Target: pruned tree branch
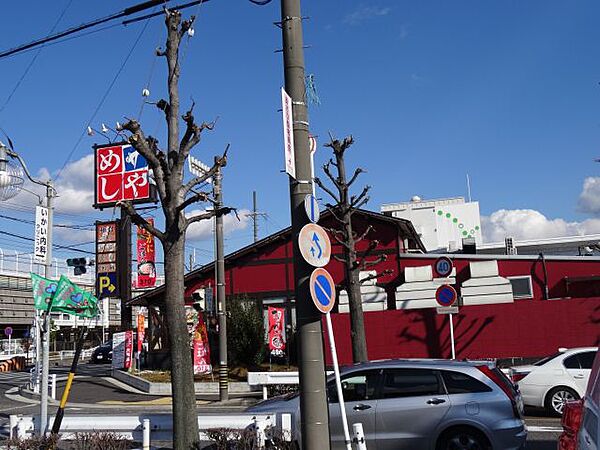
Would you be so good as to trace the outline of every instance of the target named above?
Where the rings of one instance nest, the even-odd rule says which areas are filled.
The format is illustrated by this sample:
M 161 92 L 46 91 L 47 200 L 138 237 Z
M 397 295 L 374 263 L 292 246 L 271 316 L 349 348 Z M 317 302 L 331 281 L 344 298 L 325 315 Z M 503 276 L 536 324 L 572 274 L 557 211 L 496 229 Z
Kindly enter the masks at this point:
M 212 218 L 213 217 L 226 215 L 234 211 L 239 221 L 239 217 L 237 214 L 237 209 L 230 207 L 224 207 L 216 210 L 207 211 L 207 212 L 190 217 L 186 218 L 186 225 L 188 226 L 193 223 Z
M 177 211 L 182 211 L 189 206 L 197 202 L 204 201 L 211 201 L 210 193 L 204 192 L 198 192 L 194 191 L 194 195 L 189 197 L 177 207 Z M 214 201 L 211 202 L 214 204 Z
M 345 262 L 345 259 L 344 258 L 334 254 L 330 255 L 337 261 L 343 263 Z
M 165 239 L 165 234 L 161 231 L 151 224 L 137 212 L 131 203 L 127 201 L 121 201 L 116 203 L 116 207 L 117 206 L 123 207 L 127 215 L 130 217 L 133 224 L 140 226 L 153 235 L 162 241 Z
M 329 162 L 324 165 L 323 166 L 323 170 L 328 177 L 336 187 L 338 191 L 342 189 L 343 187 L 340 179 L 333 176 L 330 170 L 330 166 L 333 161 L 331 159 Z
M 366 172 L 361 168 L 360 167 L 356 169 L 352 177 L 348 183 L 347 184 L 348 188 L 352 186 L 352 185 L 355 181 L 357 179 L 358 175 L 364 172 Z
M 222 156 L 215 158 L 215 162 L 209 171 L 207 171 L 204 175 L 193 178 L 180 188 L 180 192 L 185 196 L 195 187 L 207 181 L 208 179 L 213 177 L 219 169 L 225 167 L 227 163 L 227 153 L 230 145 L 228 144 L 226 149 Z
M 372 225 L 368 225 L 368 226 L 364 232 L 359 236 L 356 239 L 355 237 L 355 242 L 359 242 L 363 240 L 370 232 L 374 230 L 373 226 Z
M 357 208 L 357 204 L 361 204 L 362 200 L 366 197 L 368 193 L 371 188 L 372 187 L 368 185 L 363 188 L 363 189 L 361 193 L 357 196 L 352 196 L 350 200 L 350 208 Z
M 329 228 L 324 228 L 331 233 L 336 242 L 350 250 L 351 248 L 346 240 L 343 232 Z M 342 234 L 342 237 L 339 237 L 338 234 Z
M 361 269 L 365 269 L 378 265 L 378 264 L 387 260 L 387 255 L 380 255 L 380 256 L 375 259 L 376 260 L 367 261 L 363 259 L 361 263 L 360 262 L 360 267 Z
M 326 186 L 323 183 L 318 177 L 315 177 L 314 182 L 324 191 L 338 203 L 339 203 L 339 198 Z

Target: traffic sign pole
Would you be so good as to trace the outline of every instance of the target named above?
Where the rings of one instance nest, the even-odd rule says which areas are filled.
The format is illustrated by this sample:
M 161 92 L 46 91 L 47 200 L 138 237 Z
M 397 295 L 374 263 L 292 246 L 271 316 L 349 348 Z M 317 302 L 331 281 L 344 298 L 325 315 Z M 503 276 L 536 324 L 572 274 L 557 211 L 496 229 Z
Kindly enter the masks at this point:
M 451 346 L 451 350 L 452 360 L 456 359 L 455 350 L 454 332 L 453 321 L 453 314 L 449 314 L 450 334 Z
M 336 348 L 330 312 L 326 312 L 326 322 L 333 365 L 339 405 L 341 412 L 342 422 L 345 439 L 346 450 L 352 450 L 351 442 L 343 394 Z

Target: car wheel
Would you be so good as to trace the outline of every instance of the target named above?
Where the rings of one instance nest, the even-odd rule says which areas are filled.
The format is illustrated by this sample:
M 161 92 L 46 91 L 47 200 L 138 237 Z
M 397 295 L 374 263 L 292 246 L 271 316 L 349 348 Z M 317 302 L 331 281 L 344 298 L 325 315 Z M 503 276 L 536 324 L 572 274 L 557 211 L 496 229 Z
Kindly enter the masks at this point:
M 449 430 L 443 433 L 438 442 L 435 450 L 491 450 L 491 446 L 484 434 L 473 428 L 467 427 L 457 427 Z
M 564 404 L 568 401 L 577 400 L 581 397 L 573 390 L 569 388 L 565 387 L 556 387 L 549 392 L 546 398 L 545 406 L 549 414 L 560 417 L 562 414 L 564 408 Z

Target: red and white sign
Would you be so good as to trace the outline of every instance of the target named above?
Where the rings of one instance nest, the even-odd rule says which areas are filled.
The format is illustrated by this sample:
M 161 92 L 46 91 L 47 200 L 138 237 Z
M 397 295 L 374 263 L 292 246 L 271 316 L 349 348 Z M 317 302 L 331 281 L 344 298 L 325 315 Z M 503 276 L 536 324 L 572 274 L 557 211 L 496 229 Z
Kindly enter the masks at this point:
M 284 314 L 285 312 L 284 308 L 268 307 L 268 343 L 270 352 L 275 355 L 282 355 L 285 348 L 285 318 Z
M 137 346 L 137 352 L 140 353 L 142 352 L 144 336 L 145 332 L 145 316 L 142 314 L 138 314 L 137 319 L 137 337 L 138 341 Z
M 204 374 L 212 372 L 212 367 L 210 361 L 210 348 L 208 342 L 207 330 L 204 321 L 203 313 L 199 312 L 198 315 L 198 322 L 195 328 L 193 336 L 193 366 L 194 374 Z
M 137 277 L 137 288 L 147 288 L 154 287 L 156 280 L 155 251 L 155 245 L 154 236 L 142 227 L 138 226 L 137 229 L 137 242 L 136 240 L 138 266 Z M 153 226 L 154 222 L 152 218 L 151 218 L 147 221 Z
M 133 331 L 117 332 L 113 334 L 113 350 L 112 367 L 116 369 L 127 369 L 131 368 L 133 348 Z
M 150 199 L 150 186 L 148 174 L 148 164 L 144 157 L 137 152 L 131 145 L 123 144 L 121 145 L 112 145 L 101 147 L 96 147 L 95 154 L 96 192 L 95 201 L 97 206 L 103 207 L 113 205 L 121 200 L 137 201 Z
M 285 164 L 286 171 L 292 178 L 296 179 L 295 162 L 295 150 L 294 145 L 293 122 L 293 106 L 291 97 L 287 93 L 284 88 L 281 89 L 282 105 L 283 131 L 284 135 L 284 142 Z

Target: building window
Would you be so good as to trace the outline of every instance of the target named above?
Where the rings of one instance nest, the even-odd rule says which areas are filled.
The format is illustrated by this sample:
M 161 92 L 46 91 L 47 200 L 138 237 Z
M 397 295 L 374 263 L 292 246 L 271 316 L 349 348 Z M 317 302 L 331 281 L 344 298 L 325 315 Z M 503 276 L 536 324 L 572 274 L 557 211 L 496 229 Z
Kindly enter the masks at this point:
M 524 299 L 533 298 L 533 290 L 532 285 L 531 276 L 517 276 L 513 277 L 507 277 L 512 285 L 513 295 L 514 299 Z

